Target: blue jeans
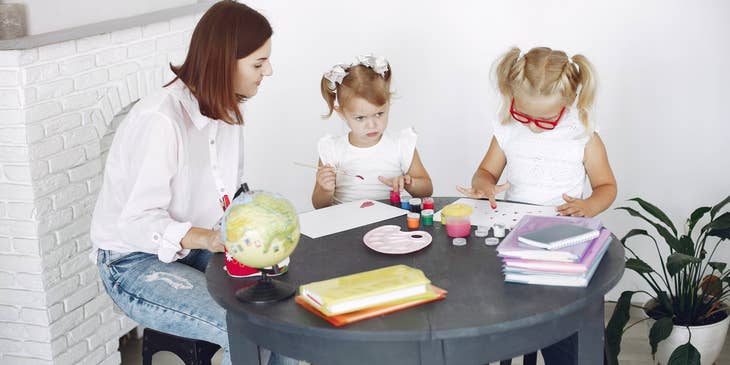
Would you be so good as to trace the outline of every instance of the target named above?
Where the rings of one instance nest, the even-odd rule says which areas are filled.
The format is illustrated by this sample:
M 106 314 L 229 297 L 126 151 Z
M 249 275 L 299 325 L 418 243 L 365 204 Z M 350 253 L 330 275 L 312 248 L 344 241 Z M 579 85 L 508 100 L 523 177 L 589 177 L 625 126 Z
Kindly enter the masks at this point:
M 226 312 L 212 298 L 208 292 L 204 272 L 212 253 L 204 250 L 192 250 L 188 256 L 173 263 L 163 263 L 154 255 L 140 252 L 128 253 L 119 253 L 100 249 L 97 259 L 97 264 L 103 284 L 107 292 L 118 307 L 134 320 L 144 326 L 170 334 L 203 340 L 220 345 L 224 350 L 222 365 L 231 364 L 226 323 Z M 268 365 L 296 365 L 299 361 L 271 352 Z M 265 358 L 270 352 L 262 349 L 261 357 Z

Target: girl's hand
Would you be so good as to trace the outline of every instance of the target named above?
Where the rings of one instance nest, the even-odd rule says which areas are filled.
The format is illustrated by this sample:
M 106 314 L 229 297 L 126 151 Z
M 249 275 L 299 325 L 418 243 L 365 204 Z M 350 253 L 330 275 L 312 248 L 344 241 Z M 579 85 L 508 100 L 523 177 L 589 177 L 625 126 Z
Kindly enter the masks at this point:
M 571 197 L 566 194 L 563 194 L 563 198 L 566 202 L 566 204 L 561 205 L 556 208 L 559 215 L 566 216 L 587 217 L 591 217 L 594 215 L 590 208 L 590 204 L 584 199 L 577 198 Z
M 406 185 L 410 185 L 413 180 L 410 175 L 406 174 L 406 175 L 391 177 L 393 178 L 386 178 L 380 175 L 378 178 L 380 182 L 386 185 L 391 186 L 392 191 L 400 192 L 404 189 Z
M 479 189 L 471 188 L 465 188 L 457 186 L 456 189 L 461 193 L 470 198 L 477 199 L 489 199 L 492 209 L 496 209 L 496 204 L 495 195 L 501 192 L 507 191 L 510 187 L 510 183 L 506 183 L 501 185 L 492 185 L 483 190 Z
M 325 165 L 318 168 L 316 176 L 316 181 L 322 190 L 328 192 L 333 192 L 335 189 L 336 176 L 336 172 L 335 168 L 329 165 Z

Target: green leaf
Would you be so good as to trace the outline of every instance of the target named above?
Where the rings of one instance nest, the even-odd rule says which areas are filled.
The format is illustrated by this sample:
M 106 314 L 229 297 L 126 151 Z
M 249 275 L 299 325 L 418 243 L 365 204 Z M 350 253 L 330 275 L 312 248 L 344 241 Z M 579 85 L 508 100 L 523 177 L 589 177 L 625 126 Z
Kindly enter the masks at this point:
M 668 365 L 700 365 L 700 355 L 698 351 L 692 344 L 688 342 L 676 348 L 672 353 L 667 364 Z
M 623 210 L 627 211 L 630 215 L 641 218 L 653 226 L 657 231 L 665 240 L 670 247 L 675 250 L 678 244 L 678 240 L 676 236 L 671 234 L 665 227 L 652 221 L 644 216 L 639 212 L 632 208 L 628 207 L 618 207 L 617 210 Z
M 677 245 L 675 249 L 677 252 L 692 256 L 696 255 L 695 254 L 694 243 L 690 236 L 684 235 L 682 235 L 679 240 Z
M 702 228 L 702 231 L 709 230 L 721 230 L 730 229 L 730 212 L 727 212 L 714 219 Z
M 649 235 L 647 231 L 643 229 L 631 229 L 622 239 L 621 237 L 620 241 L 625 247 L 625 243 L 627 239 L 632 237 L 641 235 L 646 236 L 652 238 L 653 241 L 655 239 L 650 235 Z
M 708 265 L 713 268 L 713 269 L 718 271 L 722 274 L 725 269 L 727 265 L 726 263 L 718 262 L 709 262 Z
M 690 235 L 694 227 L 699 220 L 709 211 L 710 211 L 711 207 L 700 207 L 695 210 L 691 215 L 688 221 L 688 225 L 689 225 L 687 234 Z
M 649 332 L 649 339 L 652 351 L 652 356 L 654 356 L 657 350 L 658 343 L 667 338 L 671 334 L 673 327 L 672 317 L 668 316 L 659 319 L 654 323 Z
M 730 195 L 727 197 L 722 201 L 713 207 L 710 212 L 711 218 L 713 220 L 718 211 L 724 207 L 724 206 L 730 202 Z
M 611 317 L 606 327 L 606 344 L 608 352 L 607 354 L 610 359 L 609 363 L 618 364 L 618 356 L 620 352 L 620 345 L 624 328 L 630 319 L 629 312 L 631 304 L 631 298 L 637 292 L 631 291 L 624 291 L 618 300 Z
M 655 271 L 653 268 L 640 259 L 636 258 L 627 259 L 625 267 L 636 272 L 640 274 L 645 273 L 650 273 Z
M 718 237 L 724 240 L 725 239 L 730 239 L 730 228 L 726 229 L 710 229 L 707 234 L 709 236 L 713 236 Z
M 664 212 L 654 205 L 640 198 L 636 197 L 628 200 L 637 202 L 643 209 L 658 219 L 668 227 L 672 230 L 675 236 L 677 235 L 677 231 L 675 227 L 671 221 L 668 217 Z
M 668 272 L 670 276 L 674 276 L 678 273 L 688 265 L 692 263 L 699 263 L 702 261 L 695 257 L 680 253 L 672 253 L 667 259 L 666 265 Z

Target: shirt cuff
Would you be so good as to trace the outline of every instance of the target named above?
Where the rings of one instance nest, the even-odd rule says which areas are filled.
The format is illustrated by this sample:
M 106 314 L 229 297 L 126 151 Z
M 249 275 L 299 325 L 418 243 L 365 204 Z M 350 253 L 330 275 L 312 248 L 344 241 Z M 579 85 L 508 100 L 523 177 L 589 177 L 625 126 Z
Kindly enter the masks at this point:
M 183 249 L 181 245 L 181 240 L 193 225 L 189 222 L 171 222 L 166 228 L 164 233 L 161 238 L 158 234 L 153 234 L 153 241 L 159 244 L 158 252 L 157 254 L 160 261 L 168 263 L 178 260 L 188 255 L 190 251 L 189 249 Z

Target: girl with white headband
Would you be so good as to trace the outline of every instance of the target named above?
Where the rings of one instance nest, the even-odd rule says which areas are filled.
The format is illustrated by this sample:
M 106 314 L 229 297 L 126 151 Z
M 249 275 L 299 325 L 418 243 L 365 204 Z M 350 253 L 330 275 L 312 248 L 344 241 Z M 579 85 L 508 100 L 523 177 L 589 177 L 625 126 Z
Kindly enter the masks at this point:
M 346 123 L 350 130 L 348 134 L 341 136 L 326 135 L 318 141 L 319 164 L 312 199 L 315 208 L 326 207 L 337 203 L 363 199 L 388 199 L 391 191 L 398 192 L 405 190 L 414 197 L 430 196 L 432 192 L 432 183 L 416 149 L 417 135 L 412 128 L 406 128 L 394 137 L 385 132 L 388 124 L 391 94 L 390 85 L 392 73 L 390 66 L 385 58 L 368 55 L 359 57 L 351 64 L 338 64 L 325 73 L 321 81 L 321 93 L 330 111 L 323 117 L 328 118 L 335 112 Z

